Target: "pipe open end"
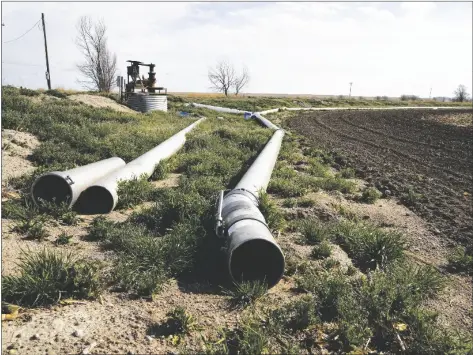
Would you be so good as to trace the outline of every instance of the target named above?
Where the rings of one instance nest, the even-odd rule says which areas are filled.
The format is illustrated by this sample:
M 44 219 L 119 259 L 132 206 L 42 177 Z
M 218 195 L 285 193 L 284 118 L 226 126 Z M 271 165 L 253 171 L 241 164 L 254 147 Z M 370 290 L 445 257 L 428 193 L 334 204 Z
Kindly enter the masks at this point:
M 231 275 L 235 281 L 239 282 L 244 281 L 259 281 L 267 283 L 268 288 L 275 286 L 279 281 L 283 275 L 285 266 L 284 257 L 280 249 L 272 242 L 262 239 L 253 239 L 245 242 L 232 251 L 229 264 Z
M 32 188 L 32 196 L 34 200 L 38 205 L 43 200 L 49 202 L 53 202 L 53 201 L 57 204 L 66 203 L 70 203 L 72 196 L 72 191 L 71 187 L 67 181 L 62 177 L 57 175 L 51 174 L 41 176 L 37 179 Z
M 77 200 L 76 208 L 80 213 L 85 214 L 105 214 L 111 212 L 115 206 L 113 195 L 105 188 L 100 186 L 91 186 L 84 191 L 80 196 L 78 202 Z

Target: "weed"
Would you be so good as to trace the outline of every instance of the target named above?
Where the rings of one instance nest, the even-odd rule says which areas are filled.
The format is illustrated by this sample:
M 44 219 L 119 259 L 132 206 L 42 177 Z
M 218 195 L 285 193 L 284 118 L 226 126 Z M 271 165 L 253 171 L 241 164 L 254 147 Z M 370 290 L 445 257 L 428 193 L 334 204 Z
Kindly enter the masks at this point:
M 60 91 L 55 89 L 53 89 L 45 91 L 45 94 L 48 95 L 60 98 L 67 98 L 67 95 L 64 93 Z
M 323 259 L 328 257 L 331 255 L 332 249 L 331 245 L 325 240 L 320 243 L 320 245 L 317 245 L 312 249 L 311 256 L 316 259 Z
M 307 170 L 307 171 L 311 176 L 320 177 L 326 177 L 330 175 L 329 172 L 328 166 L 327 166 L 323 164 L 317 159 L 311 158 L 313 159 L 309 159 L 309 166 Z
M 74 211 L 69 211 L 64 214 L 61 217 L 62 222 L 67 225 L 77 225 L 79 220 L 79 217 L 78 217 L 76 212 Z
M 414 187 L 410 186 L 407 191 L 407 193 L 402 194 L 401 197 L 401 201 L 408 206 L 415 206 L 423 197 L 424 196 L 420 194 L 415 192 Z
M 352 276 L 356 274 L 357 272 L 357 268 L 352 265 L 350 265 L 347 267 L 346 274 L 348 276 Z
M 457 247 L 448 257 L 448 268 L 453 271 L 463 273 L 465 273 L 469 275 L 473 275 L 473 256 L 468 254 L 465 248 L 461 247 Z
M 268 188 L 268 192 L 277 194 L 283 197 L 294 197 L 303 196 L 308 190 L 304 187 L 300 186 L 297 181 L 293 179 L 289 180 L 281 178 L 273 178 L 270 182 Z
M 88 227 L 88 234 L 85 239 L 92 241 L 105 241 L 108 237 L 109 234 L 115 225 L 116 224 L 112 221 L 107 220 L 107 218 L 103 216 L 97 216 Z
M 333 208 L 342 216 L 347 219 L 353 221 L 358 221 L 358 217 L 356 213 L 347 206 L 346 205 L 338 204 L 332 204 Z
M 266 294 L 267 290 L 267 284 L 263 282 L 257 281 L 244 281 L 240 283 L 235 283 L 233 289 L 224 290 L 224 294 L 230 297 L 229 303 L 232 308 L 237 309 L 242 309 L 253 303 L 258 299 L 262 297 Z
M 296 207 L 298 203 L 298 200 L 295 198 L 288 198 L 284 200 L 282 205 L 284 206 L 282 207 L 291 208 Z
M 320 243 L 326 239 L 330 236 L 330 231 L 328 227 L 322 224 L 319 220 L 312 218 L 308 219 L 301 220 L 298 224 L 298 228 L 302 235 L 304 244 L 313 245 Z
M 120 181 L 118 184 L 117 195 L 118 193 L 118 202 L 116 208 L 121 209 L 130 208 L 150 199 L 155 189 L 151 183 L 147 180 L 146 176 L 139 178 L 135 178 L 131 180 L 125 181 Z
M 328 177 L 320 180 L 318 184 L 320 188 L 325 190 L 328 191 L 339 191 L 343 193 L 352 193 L 356 191 L 357 186 L 355 182 L 351 181 L 338 177 Z
M 342 221 L 336 226 L 332 230 L 343 248 L 345 248 L 350 257 L 356 262 L 356 264 L 364 270 L 369 269 L 373 270 L 379 267 L 384 268 L 390 262 L 403 258 L 403 252 L 406 246 L 405 239 L 401 233 L 393 231 L 385 231 L 371 224 L 351 221 Z
M 22 252 L 18 266 L 20 273 L 19 275 L 7 276 L 2 277 L 2 296 L 5 301 L 14 303 L 23 306 L 31 307 L 49 305 L 58 303 L 61 298 L 73 298 L 80 299 L 94 297 L 98 296 L 102 288 L 102 283 L 99 276 L 100 268 L 98 264 L 90 260 L 79 259 L 74 257 L 71 253 L 61 253 L 44 250 L 36 253 L 27 252 Z
M 327 269 L 331 269 L 340 266 L 340 262 L 338 260 L 330 258 L 326 259 L 325 259 L 322 264 L 323 268 L 329 270 Z
M 153 173 L 150 178 L 152 181 L 161 180 L 166 179 L 169 174 L 170 170 L 170 167 L 167 161 L 163 160 L 156 165 Z
M 48 237 L 49 233 L 45 230 L 44 225 L 41 221 L 33 221 L 33 223 L 29 226 L 28 227 L 26 234 L 26 239 L 28 239 L 42 241 Z
M 148 330 L 148 334 L 159 336 L 167 336 L 177 334 L 190 334 L 196 325 L 193 316 L 186 312 L 185 308 L 181 307 L 177 307 L 167 313 L 166 316 L 168 317 L 166 321 L 161 324 L 157 324 L 150 326 Z
M 369 204 L 373 204 L 383 195 L 375 188 L 369 187 L 371 188 L 367 188 L 362 192 L 361 201 Z
M 344 168 L 343 170 L 342 168 L 338 174 L 341 178 L 347 179 L 351 179 L 355 178 L 356 174 L 354 169 L 352 168 Z
M 277 231 L 281 230 L 285 227 L 286 223 L 284 217 L 282 213 L 274 202 L 270 198 L 268 194 L 262 191 L 261 191 L 259 195 L 259 208 L 265 219 L 268 225 L 272 230 Z
M 306 295 L 301 298 L 286 305 L 281 308 L 271 311 L 268 315 L 268 327 L 270 331 L 277 334 L 289 331 L 293 333 L 303 330 L 320 322 L 320 320 L 317 316 L 316 309 L 316 301 L 312 295 Z
M 312 207 L 316 205 L 316 203 L 313 199 L 304 197 L 298 200 L 298 206 L 305 208 Z
M 55 244 L 58 245 L 64 245 L 69 244 L 73 236 L 72 235 L 68 235 L 67 233 L 63 231 L 58 237 L 55 241 Z

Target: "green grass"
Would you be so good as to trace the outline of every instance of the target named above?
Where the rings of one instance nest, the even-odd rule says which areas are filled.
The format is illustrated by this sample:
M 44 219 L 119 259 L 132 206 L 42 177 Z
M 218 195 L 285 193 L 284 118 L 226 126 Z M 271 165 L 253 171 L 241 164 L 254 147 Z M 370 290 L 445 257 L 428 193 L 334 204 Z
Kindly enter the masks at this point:
M 303 243 L 310 245 L 315 245 L 320 243 L 330 237 L 330 227 L 322 223 L 317 219 L 313 218 L 305 219 L 298 222 L 297 229 L 302 235 L 302 239 Z
M 125 181 L 120 181 L 118 184 L 117 195 L 118 193 L 118 200 L 116 208 L 119 209 L 124 209 L 131 208 L 143 202 L 148 201 L 152 198 L 155 191 L 154 187 L 148 180 L 146 176 Z
M 240 283 L 235 283 L 233 288 L 224 290 L 224 294 L 226 294 L 229 298 L 229 304 L 232 309 L 242 309 L 254 303 L 259 299 L 265 295 L 267 291 L 267 284 L 263 282 L 257 281 L 244 281 Z
M 277 205 L 272 201 L 267 193 L 261 192 L 259 195 L 259 206 L 258 206 L 266 221 L 271 230 L 276 231 L 280 231 L 284 229 L 286 225 L 286 222 L 283 214 Z
M 311 253 L 311 257 L 315 259 L 323 259 L 327 258 L 331 255 L 332 249 L 331 245 L 325 240 L 318 245 L 314 246 Z
M 23 252 L 19 260 L 18 267 L 19 274 L 2 276 L 2 296 L 3 300 L 27 307 L 47 306 L 58 303 L 61 299 L 72 298 L 78 299 L 95 298 L 100 294 L 103 286 L 100 277 L 100 267 L 96 262 L 75 257 L 70 253 L 53 252 L 44 250 L 39 252 Z
M 385 268 L 387 264 L 396 260 L 402 259 L 404 255 L 403 253 L 406 246 L 406 242 L 404 237 L 401 233 L 394 231 L 387 231 L 368 223 L 349 221 L 342 221 L 332 229 L 332 233 L 348 254 L 359 267 L 364 270 L 368 269 Z
M 400 352 L 400 346 L 397 340 L 397 333 L 401 336 L 410 354 L 447 353 L 454 350 L 465 349 L 468 343 L 460 344 L 453 333 L 441 327 L 437 322 L 436 316 L 429 316 L 423 306 L 426 300 L 434 299 L 445 286 L 445 279 L 433 267 L 412 265 L 408 263 L 393 263 L 385 272 L 379 270 L 372 273 L 369 278 L 349 278 L 339 270 L 329 271 L 310 269 L 297 280 L 299 287 L 315 297 L 315 313 L 319 315 L 322 322 L 338 322 L 338 351 L 347 351 L 362 348 L 370 338 L 370 348 L 379 351 L 391 351 L 395 353 Z M 406 324 L 406 331 L 396 331 L 395 324 Z

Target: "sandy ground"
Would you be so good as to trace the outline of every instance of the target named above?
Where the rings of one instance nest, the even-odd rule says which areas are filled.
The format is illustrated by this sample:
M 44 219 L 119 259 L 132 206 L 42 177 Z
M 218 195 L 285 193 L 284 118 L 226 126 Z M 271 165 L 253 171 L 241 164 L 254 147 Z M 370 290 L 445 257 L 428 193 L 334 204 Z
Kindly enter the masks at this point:
M 96 95 L 80 94 L 68 96 L 69 99 L 87 104 L 94 107 L 106 108 L 110 108 L 117 111 L 129 113 L 135 113 L 137 112 L 123 105 L 118 104 L 117 102 L 111 99 L 101 96 Z
M 29 133 L 6 129 L 2 131 L 2 175 L 1 180 L 3 186 L 9 178 L 21 176 L 31 172 L 35 169 L 31 163 L 31 162 L 26 159 L 39 144 L 37 138 Z

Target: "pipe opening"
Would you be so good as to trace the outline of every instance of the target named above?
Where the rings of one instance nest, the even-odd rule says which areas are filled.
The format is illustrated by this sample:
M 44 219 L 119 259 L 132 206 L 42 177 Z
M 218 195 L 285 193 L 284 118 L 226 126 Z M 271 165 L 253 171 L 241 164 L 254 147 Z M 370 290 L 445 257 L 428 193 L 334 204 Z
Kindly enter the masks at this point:
M 263 281 L 267 283 L 269 288 L 277 284 L 284 272 L 284 257 L 280 250 L 275 244 L 263 239 L 254 239 L 245 242 L 234 249 L 230 257 L 230 272 L 235 281 L 239 282 L 244 281 Z
M 91 186 L 82 193 L 77 201 L 76 208 L 80 213 L 85 214 L 103 214 L 108 213 L 112 211 L 114 207 L 114 200 L 112 195 L 106 188 L 99 186 Z
M 64 202 L 69 203 L 72 198 L 72 191 L 71 187 L 67 181 L 60 176 L 56 175 L 43 175 L 36 181 L 32 188 L 32 195 L 34 200 L 38 205 L 40 202 L 40 200 L 51 202 L 55 201 L 56 204 L 60 204 Z

